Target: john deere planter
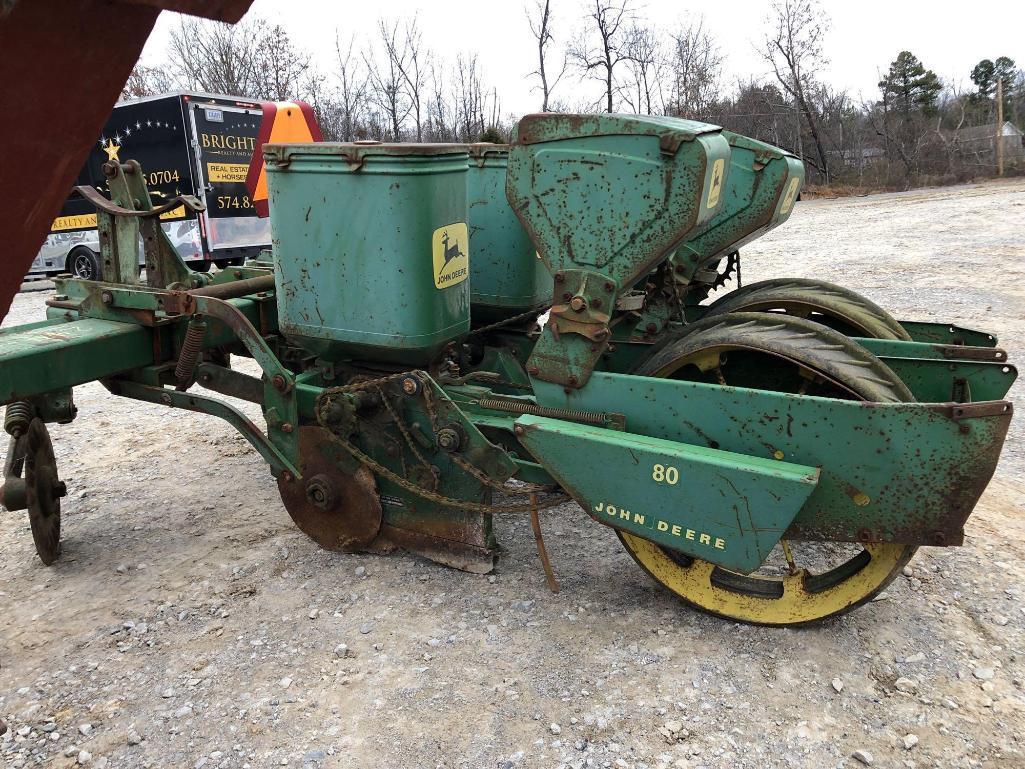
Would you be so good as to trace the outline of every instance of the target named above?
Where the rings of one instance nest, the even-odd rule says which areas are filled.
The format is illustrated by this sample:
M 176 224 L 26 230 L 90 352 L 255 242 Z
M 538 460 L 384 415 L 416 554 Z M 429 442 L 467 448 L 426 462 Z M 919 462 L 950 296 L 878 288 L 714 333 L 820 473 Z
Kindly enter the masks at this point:
M 321 547 L 345 552 L 407 550 L 471 572 L 492 570 L 497 550 L 492 521 L 496 513 L 533 513 L 573 498 L 597 524 L 613 528 L 638 565 L 688 604 L 733 620 L 780 625 L 813 621 L 849 610 L 884 589 L 920 546 L 958 546 L 966 521 L 994 472 L 1013 410 L 1004 397 L 1016 375 L 993 336 L 947 324 L 902 322 L 855 292 L 824 282 L 780 278 L 708 296 L 736 276 L 741 246 L 788 220 L 803 182 L 803 165 L 784 151 L 703 123 L 636 115 L 544 115 L 523 118 L 512 145 L 294 144 L 265 146 L 274 248 L 263 259 L 211 276 L 188 271 L 158 225 L 161 211 L 199 201 L 182 197 L 155 208 L 137 162 L 107 164 L 108 197 L 91 188 L 80 190 L 97 208 L 102 251 L 101 281 L 60 278 L 45 320 L 0 331 L 0 393 L 10 437 L 1 502 L 10 510 L 27 510 L 40 559 L 48 565 L 59 555 L 61 480 L 47 426 L 75 418 L 71 388 L 96 379 L 115 395 L 223 417 L 268 461 L 290 516 Z M 267 428 L 257 427 L 219 394 L 260 404 Z M 232 354 L 254 358 L 263 375 L 252 376 L 230 368 Z M 135 276 L 139 237 L 146 255 L 145 283 Z

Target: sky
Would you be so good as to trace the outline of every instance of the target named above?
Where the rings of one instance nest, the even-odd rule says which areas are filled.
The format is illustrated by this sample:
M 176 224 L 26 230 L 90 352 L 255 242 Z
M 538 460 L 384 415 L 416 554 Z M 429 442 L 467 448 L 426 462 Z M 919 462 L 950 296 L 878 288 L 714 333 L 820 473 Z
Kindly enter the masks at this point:
M 823 77 L 834 88 L 846 89 L 855 101 L 878 99 L 877 81 L 902 49 L 910 50 L 945 81 L 969 89 L 971 68 L 981 59 L 1007 55 L 1025 67 L 1025 2 L 1000 0 L 975 5 L 937 0 L 821 0 L 831 20 L 825 43 L 830 62 Z M 336 32 L 344 40 L 355 34 L 358 42 L 374 40 L 378 18 L 403 19 L 418 14 L 425 42 L 439 58 L 454 61 L 457 52 L 477 52 L 487 82 L 499 89 L 503 113 L 515 116 L 540 109 L 540 97 L 529 74 L 535 68 L 536 45 L 529 29 L 522 0 L 499 3 L 476 0 L 389 0 L 385 3 L 347 2 L 340 0 L 255 0 L 249 14 L 262 16 L 287 28 L 297 48 L 310 52 L 323 69 L 333 62 Z M 767 77 L 770 72 L 756 51 L 767 27 L 768 2 L 755 0 L 636 0 L 637 19 L 658 30 L 669 30 L 688 17 L 703 16 L 706 29 L 716 37 L 724 57 L 724 82 Z M 552 0 L 556 46 L 564 46 L 583 27 L 587 0 Z M 177 22 L 174 14 L 164 12 L 141 56 L 144 64 L 162 64 L 169 31 Z M 553 97 L 577 104 L 584 95 L 599 96 L 600 88 L 591 88 L 566 75 Z

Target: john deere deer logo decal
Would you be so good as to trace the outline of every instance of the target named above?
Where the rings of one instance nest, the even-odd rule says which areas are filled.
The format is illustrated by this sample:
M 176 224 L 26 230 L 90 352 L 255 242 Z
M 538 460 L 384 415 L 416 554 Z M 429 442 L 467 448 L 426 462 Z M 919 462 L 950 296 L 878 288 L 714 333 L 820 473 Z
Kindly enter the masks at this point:
M 454 245 L 449 246 L 450 237 L 446 229 L 442 236 L 442 240 L 444 247 L 444 266 L 447 266 L 452 259 L 458 257 L 466 255 L 460 250 L 458 240 Z
M 466 279 L 468 275 L 468 229 L 465 222 L 457 222 L 434 230 L 432 241 L 434 276 L 436 288 L 442 289 L 457 285 Z

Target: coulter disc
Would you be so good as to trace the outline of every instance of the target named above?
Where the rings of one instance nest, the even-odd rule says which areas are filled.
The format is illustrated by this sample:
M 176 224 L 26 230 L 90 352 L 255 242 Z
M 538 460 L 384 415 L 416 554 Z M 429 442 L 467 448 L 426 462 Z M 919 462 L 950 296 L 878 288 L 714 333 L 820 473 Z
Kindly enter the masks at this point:
M 791 315 L 819 322 L 849 336 L 910 341 L 911 337 L 895 318 L 882 308 L 867 298 L 849 289 L 827 282 L 808 279 L 784 278 L 753 283 L 724 295 L 709 306 L 704 318 L 734 312 L 767 312 Z
M 61 516 L 60 498 L 66 494 L 65 483 L 59 479 L 52 445 L 47 428 L 41 419 L 36 418 L 31 421 L 23 439 L 25 448 L 23 467 L 25 486 L 25 496 L 33 538 L 38 556 L 45 565 L 54 564 L 60 553 Z
M 656 580 L 695 608 L 734 620 L 765 625 L 799 625 L 843 613 L 867 601 L 884 589 L 901 571 L 917 548 L 888 543 L 790 542 L 783 539 L 759 570 L 750 575 L 739 574 L 625 533 L 617 532 L 629 554 Z M 693 325 L 687 334 L 664 347 L 641 365 L 639 374 L 833 398 L 887 402 L 908 402 L 914 400 L 909 390 L 884 363 L 841 334 L 809 320 L 765 313 L 733 313 L 705 319 Z
M 279 477 L 278 484 L 282 501 L 296 525 L 323 548 L 334 551 L 355 552 L 365 548 L 376 538 L 381 526 L 382 510 L 373 473 L 363 465 L 353 473 L 346 472 L 342 463 L 349 456 L 340 449 L 329 431 L 315 426 L 304 426 L 299 428 L 300 480 L 287 481 Z

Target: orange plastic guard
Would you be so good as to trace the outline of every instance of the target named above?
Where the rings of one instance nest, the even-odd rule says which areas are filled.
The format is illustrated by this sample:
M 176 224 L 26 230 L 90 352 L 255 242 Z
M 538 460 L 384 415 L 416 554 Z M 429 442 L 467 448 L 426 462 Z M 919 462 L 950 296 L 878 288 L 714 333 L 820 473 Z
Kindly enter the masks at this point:
M 247 173 L 246 184 L 256 211 L 259 217 L 269 216 L 267 182 L 264 164 L 263 145 L 270 143 L 294 143 L 323 141 L 322 133 L 312 108 L 307 103 L 298 100 L 287 102 L 265 102 L 261 103 L 262 119 L 254 153 Z

